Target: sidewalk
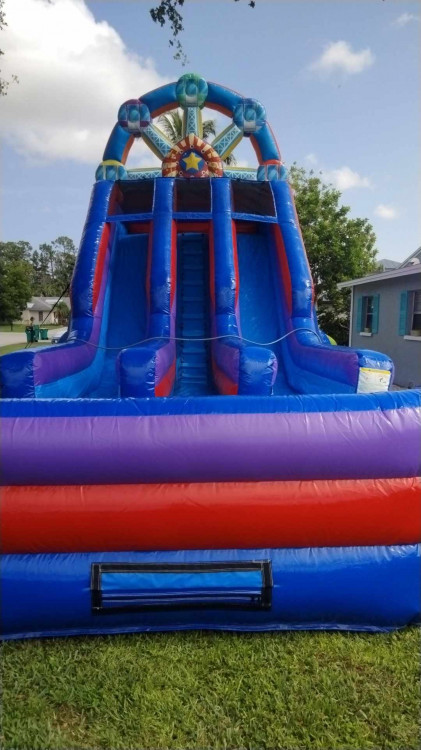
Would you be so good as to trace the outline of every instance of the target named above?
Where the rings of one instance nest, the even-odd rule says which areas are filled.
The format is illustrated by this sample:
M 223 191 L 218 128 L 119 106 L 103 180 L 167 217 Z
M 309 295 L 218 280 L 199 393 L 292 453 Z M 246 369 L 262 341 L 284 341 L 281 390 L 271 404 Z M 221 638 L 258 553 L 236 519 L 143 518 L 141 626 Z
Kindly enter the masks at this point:
M 26 343 L 26 335 L 24 332 L 20 333 L 16 332 L 0 332 L 0 347 L 15 344 L 22 343 Z

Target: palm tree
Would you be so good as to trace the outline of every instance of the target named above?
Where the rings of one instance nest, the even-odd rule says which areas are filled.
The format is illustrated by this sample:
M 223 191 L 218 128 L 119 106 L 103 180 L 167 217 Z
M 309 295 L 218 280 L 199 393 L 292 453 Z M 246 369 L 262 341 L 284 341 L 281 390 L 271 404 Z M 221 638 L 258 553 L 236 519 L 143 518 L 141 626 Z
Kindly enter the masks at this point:
M 160 116 L 158 122 L 166 136 L 173 144 L 179 143 L 183 135 L 183 117 L 181 112 L 178 108 Z M 207 141 L 210 136 L 216 136 L 216 120 L 213 119 L 203 120 L 203 140 Z M 236 164 L 236 160 L 233 154 L 230 154 L 222 160 L 226 166 L 233 166 Z

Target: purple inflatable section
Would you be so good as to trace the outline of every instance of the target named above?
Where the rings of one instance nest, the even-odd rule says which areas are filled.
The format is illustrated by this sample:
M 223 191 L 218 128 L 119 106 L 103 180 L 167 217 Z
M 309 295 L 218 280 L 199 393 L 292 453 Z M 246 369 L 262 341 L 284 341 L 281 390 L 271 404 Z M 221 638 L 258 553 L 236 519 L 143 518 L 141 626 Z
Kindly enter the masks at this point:
M 64 344 L 58 349 L 43 350 L 34 356 L 34 378 L 35 386 L 51 382 L 75 373 L 87 367 L 95 357 L 97 351 L 94 346 L 76 342 L 72 343 L 70 339 L 69 344 Z M 108 244 L 106 249 L 99 296 L 93 316 L 93 323 L 89 339 L 90 344 L 97 344 L 100 334 L 110 258 L 110 252 L 114 237 L 114 227 L 111 232 Z
M 411 477 L 421 474 L 421 455 L 419 441 L 421 418 L 420 410 L 402 408 L 388 411 L 252 414 L 198 414 L 127 417 L 53 417 L 4 419 L 2 440 L 3 456 L 2 484 L 74 484 L 205 481 L 299 480 L 396 477 Z M 45 451 L 45 439 L 48 434 L 49 450 Z
M 170 342 L 157 350 L 156 355 L 155 385 L 159 384 L 167 374 L 170 367 L 175 361 L 175 356 L 176 348 L 174 342 Z

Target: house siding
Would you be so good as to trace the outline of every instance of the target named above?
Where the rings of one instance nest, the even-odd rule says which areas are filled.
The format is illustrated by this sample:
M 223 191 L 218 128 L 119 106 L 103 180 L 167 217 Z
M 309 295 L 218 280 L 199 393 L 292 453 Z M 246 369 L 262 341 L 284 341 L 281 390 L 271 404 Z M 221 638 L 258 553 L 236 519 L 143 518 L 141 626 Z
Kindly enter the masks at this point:
M 42 323 L 45 319 L 47 324 L 57 324 L 57 316 L 54 310 L 52 315 L 47 311 L 30 310 L 26 309 L 22 313 L 20 321 L 15 322 L 21 322 L 26 324 L 30 324 L 30 319 L 33 318 L 33 323 L 37 325 Z M 40 318 L 40 311 L 42 315 L 42 321 Z
M 421 269 L 419 274 L 366 283 L 353 287 L 352 291 L 353 295 L 351 338 L 350 343 L 352 347 L 375 350 L 390 355 L 395 365 L 395 383 L 400 386 L 407 387 L 421 386 L 421 340 L 406 340 L 403 335 L 399 335 L 400 303 L 402 292 L 409 292 L 421 289 Z M 378 331 L 369 336 L 363 335 L 357 330 L 358 302 L 361 298 L 370 295 L 379 295 L 378 326 Z
M 57 302 L 60 299 L 56 297 L 32 297 L 28 303 L 26 309 L 22 311 L 21 318 L 18 322 L 29 324 L 33 317 L 33 324 L 41 324 L 45 321 L 49 324 L 58 324 L 58 317 L 56 309 L 51 313 L 53 307 Z M 62 297 L 61 301 L 65 303 L 70 310 L 70 297 Z

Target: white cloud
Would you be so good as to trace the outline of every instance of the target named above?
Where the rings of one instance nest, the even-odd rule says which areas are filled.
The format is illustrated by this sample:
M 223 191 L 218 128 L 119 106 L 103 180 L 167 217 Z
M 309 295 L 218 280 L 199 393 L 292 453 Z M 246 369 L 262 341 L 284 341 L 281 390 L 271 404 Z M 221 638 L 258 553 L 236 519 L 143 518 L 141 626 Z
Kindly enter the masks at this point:
M 337 71 L 341 71 L 350 74 L 357 74 L 369 67 L 374 63 L 374 56 L 369 47 L 360 51 L 354 51 L 348 42 L 342 40 L 329 43 L 325 48 L 321 56 L 311 64 L 310 68 L 315 71 L 328 74 Z
M 317 165 L 318 161 L 318 160 L 317 156 L 313 153 L 308 153 L 305 158 L 310 164 L 314 166 Z
M 412 22 L 419 22 L 421 16 L 411 13 L 405 12 L 395 19 L 392 24 L 393 25 L 401 28 Z
M 369 178 L 360 175 L 348 166 L 344 166 L 340 168 L 328 171 L 323 170 L 323 178 L 334 185 L 338 189 L 343 192 L 344 191 L 353 188 L 373 188 L 372 184 Z
M 2 100 L 1 134 L 23 154 L 38 161 L 61 159 L 69 159 L 95 165 L 101 160 L 104 147 L 115 121 L 120 104 L 128 98 L 134 98 L 166 82 L 157 71 L 153 60 L 142 58 L 128 51 L 118 33 L 106 22 L 97 22 L 83 0 L 8 0 L 6 7 L 7 25 L 2 36 L 2 48 L 4 52 L 2 75 L 9 81 L 13 73 L 19 77 L 19 83 L 10 85 L 7 96 Z M 143 143 L 140 150 L 142 161 L 149 162 L 152 156 Z
M 379 217 L 386 220 L 393 220 L 399 217 L 399 213 L 397 209 L 391 205 L 380 204 L 374 209 L 374 214 Z

